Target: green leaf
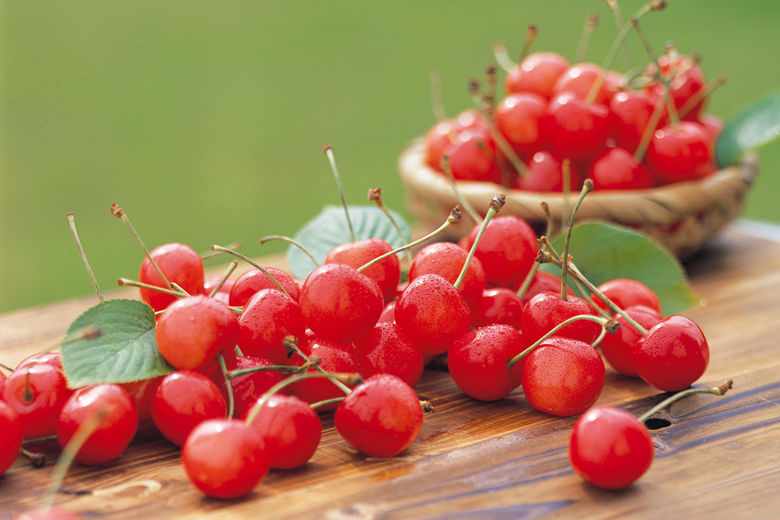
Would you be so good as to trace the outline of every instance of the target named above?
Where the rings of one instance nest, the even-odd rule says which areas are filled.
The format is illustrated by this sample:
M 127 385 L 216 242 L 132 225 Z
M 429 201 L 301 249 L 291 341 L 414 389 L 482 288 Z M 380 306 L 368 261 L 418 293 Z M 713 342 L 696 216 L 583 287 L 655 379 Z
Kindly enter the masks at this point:
M 98 327 L 102 335 L 93 339 L 82 339 L 70 342 L 64 342 L 62 346 L 62 360 L 69 387 L 74 388 L 90 384 L 131 382 L 164 375 L 174 370 L 165 360 L 158 351 L 155 338 L 155 314 L 151 307 L 143 302 L 132 300 L 107 300 L 87 310 L 72 323 L 68 331 L 69 336 L 86 327 Z
M 654 291 L 661 300 L 663 315 L 675 314 L 699 304 L 699 300 L 691 289 L 679 261 L 646 236 L 620 226 L 599 222 L 587 222 L 573 227 L 570 250 L 574 263 L 585 276 L 595 285 L 617 278 L 631 278 L 642 282 Z M 550 264 L 543 264 L 542 269 L 560 276 L 560 269 Z M 553 242 L 559 253 L 563 250 L 564 236 L 559 236 Z
M 328 206 L 299 230 L 294 238 L 310 251 L 321 264 L 329 252 L 336 246 L 352 241 L 343 208 L 339 206 Z M 391 210 L 390 212 L 405 236 L 400 238 L 398 233 L 386 215 L 375 206 L 365 206 L 349 206 L 349 213 L 357 240 L 372 238 L 384 239 L 394 247 L 399 247 L 410 241 L 410 229 L 401 216 Z M 304 279 L 316 267 L 308 256 L 295 246 L 291 246 L 287 252 L 287 261 L 292 274 L 297 278 Z
M 745 152 L 756 149 L 780 136 L 780 91 L 767 97 L 750 106 L 728 123 L 719 137 L 715 147 L 716 159 L 719 167 L 725 167 L 735 164 Z

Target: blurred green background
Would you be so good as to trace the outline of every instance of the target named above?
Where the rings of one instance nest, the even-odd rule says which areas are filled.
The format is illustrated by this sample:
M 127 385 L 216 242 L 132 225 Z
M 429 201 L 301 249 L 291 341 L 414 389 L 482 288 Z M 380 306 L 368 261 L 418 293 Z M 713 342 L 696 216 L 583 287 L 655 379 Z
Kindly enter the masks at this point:
M 279 246 L 257 246 L 256 238 L 269 233 L 291 234 L 324 205 L 339 201 L 321 146 L 326 142 L 334 145 L 349 202 L 362 204 L 368 187 L 382 186 L 388 205 L 403 211 L 403 195 L 394 164 L 400 149 L 434 122 L 429 103 L 428 73 L 432 68 L 441 71 L 446 108 L 452 114 L 471 105 L 464 84 L 492 61 L 491 43 L 504 39 L 515 54 L 520 51 L 527 23 L 535 23 L 541 28 L 534 50 L 552 49 L 573 58 L 586 12 L 595 11 L 602 17 L 587 58 L 600 63 L 617 30 L 603 1 L 516 0 L 503 2 L 429 1 L 364 2 L 360 1 L 64 1 L 7 0 L 2 3 L 2 203 L 0 207 L 0 311 L 91 293 L 91 287 L 69 234 L 65 214 L 73 210 L 85 248 L 104 290 L 113 287 L 118 276 L 135 277 L 142 255 L 121 223 L 108 214 L 111 201 L 124 207 L 149 246 L 177 240 L 204 251 L 213 243 L 244 242 L 247 255 L 278 251 Z M 649 15 L 643 25 L 658 50 L 671 39 L 683 53 L 700 52 L 706 76 L 725 74 L 729 82 L 714 95 L 709 111 L 727 119 L 750 102 L 780 87 L 780 68 L 776 67 L 780 3 L 774 1 L 672 0 L 666 12 Z M 750 196 L 745 216 L 780 222 L 780 145 L 761 152 L 762 171 Z M 637 38 L 631 34 L 630 49 L 634 66 L 646 62 Z M 643 2 L 622 0 L 621 7 L 625 18 Z

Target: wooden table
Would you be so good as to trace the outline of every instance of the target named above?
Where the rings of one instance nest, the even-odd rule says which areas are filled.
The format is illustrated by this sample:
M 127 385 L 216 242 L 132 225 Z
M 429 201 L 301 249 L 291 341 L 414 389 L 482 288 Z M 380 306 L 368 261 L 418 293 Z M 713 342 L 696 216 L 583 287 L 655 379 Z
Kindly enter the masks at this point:
M 733 376 L 734 390 L 722 398 L 698 394 L 659 414 L 672 424 L 653 432 L 657 455 L 648 473 L 630 488 L 617 492 L 602 491 L 583 482 L 572 472 L 567 459 L 567 442 L 574 419 L 550 417 L 529 408 L 520 393 L 497 403 L 480 403 L 461 394 L 445 372 L 427 371 L 417 389 L 421 398 L 432 400 L 437 410 L 427 417 L 418 440 L 400 456 L 386 460 L 367 459 L 338 438 L 329 416 L 324 418 L 325 432 L 318 452 L 306 467 L 293 471 L 274 471 L 244 500 L 226 502 L 205 498 L 189 484 L 180 463 L 177 449 L 152 433 L 143 433 L 117 462 L 103 468 L 72 467 L 56 502 L 89 518 L 241 517 L 355 519 L 380 518 L 424 518 L 533 519 L 545 517 L 644 518 L 780 518 L 780 304 L 780 228 L 771 227 L 762 239 L 754 226 L 742 223 L 729 229 L 687 265 L 695 290 L 707 304 L 690 312 L 709 338 L 712 362 L 700 383 L 711 387 Z M 55 342 L 75 316 L 95 302 L 92 297 L 0 315 L 0 361 L 10 364 Z M 38 505 L 50 475 L 51 466 L 35 470 L 21 457 L 0 481 L 0 518 Z M 639 415 L 663 396 L 644 383 L 608 372 L 607 385 L 598 403 L 621 406 Z M 53 459 L 58 451 L 50 444 L 40 449 Z

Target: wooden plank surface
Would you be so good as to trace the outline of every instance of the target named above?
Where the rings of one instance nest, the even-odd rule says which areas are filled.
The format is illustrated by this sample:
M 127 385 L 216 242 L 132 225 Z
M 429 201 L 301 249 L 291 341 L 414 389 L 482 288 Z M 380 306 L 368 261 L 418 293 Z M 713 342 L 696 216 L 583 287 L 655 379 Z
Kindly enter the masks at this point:
M 113 464 L 100 468 L 72 467 L 56 502 L 87 517 L 126 518 L 188 517 L 195 518 L 227 518 L 244 517 L 353 519 L 376 518 L 460 518 L 499 519 L 561 517 L 614 518 L 778 518 L 780 514 L 780 340 L 777 296 L 780 292 L 780 232 L 757 237 L 752 227 L 743 225 L 729 230 L 687 265 L 695 289 L 706 305 L 687 314 L 701 325 L 710 342 L 711 363 L 700 383 L 711 385 L 733 376 L 735 389 L 723 398 L 698 394 L 660 414 L 672 424 L 653 433 L 657 458 L 643 479 L 621 492 L 604 492 L 582 482 L 568 466 L 566 446 L 574 418 L 556 418 L 531 410 L 519 392 L 497 403 L 476 402 L 460 393 L 446 373 L 427 371 L 417 389 L 420 397 L 434 402 L 437 411 L 426 416 L 419 439 L 400 456 L 382 461 L 361 455 L 338 438 L 329 416 L 322 417 L 325 430 L 319 450 L 308 465 L 296 471 L 274 471 L 244 500 L 226 502 L 205 498 L 189 484 L 180 463 L 177 449 L 150 431 L 142 432 L 123 456 Z M 57 340 L 74 317 L 95 302 L 91 297 L 0 315 L 0 361 L 11 364 Z M 48 483 L 51 467 L 34 470 L 21 459 L 0 479 L 0 519 L 37 505 Z M 639 415 L 663 397 L 646 384 L 608 372 L 607 385 L 598 403 L 624 406 Z M 53 461 L 58 450 L 51 444 L 39 446 Z

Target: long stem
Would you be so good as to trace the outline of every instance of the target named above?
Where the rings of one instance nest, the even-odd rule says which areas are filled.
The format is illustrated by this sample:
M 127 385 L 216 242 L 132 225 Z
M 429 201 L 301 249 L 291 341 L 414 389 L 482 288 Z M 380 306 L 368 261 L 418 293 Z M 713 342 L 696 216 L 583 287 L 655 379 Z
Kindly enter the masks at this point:
M 310 360 L 310 357 L 301 351 L 297 344 L 297 339 L 293 336 L 288 336 L 283 339 L 283 345 L 288 352 L 292 351 L 303 359 L 307 363 L 311 366 L 313 365 L 316 371 L 328 378 L 331 382 L 346 394 L 350 393 L 351 389 L 332 374 L 331 374 L 320 367 L 318 363 L 312 364 Z
M 212 251 L 203 252 L 199 253 L 200 258 L 203 260 L 209 259 L 214 257 L 219 256 L 219 252 Z M 239 242 L 233 242 L 224 247 L 226 247 L 235 250 L 240 250 L 243 244 Z
M 148 289 L 167 294 L 179 297 L 185 297 L 188 295 L 178 290 L 170 289 L 166 289 L 162 287 L 124 278 L 119 278 L 116 283 L 120 286 L 128 286 L 140 288 Z
M 669 89 L 665 87 L 662 97 L 657 102 L 654 108 L 646 128 L 644 130 L 638 146 L 634 154 L 634 159 L 638 162 L 642 161 L 658 124 L 663 113 L 663 109 L 669 97 Z
M 315 410 L 322 407 L 332 404 L 341 403 L 346 397 L 336 397 L 329 399 L 323 400 L 310 404 L 310 407 Z
M 218 362 L 222 373 L 227 390 L 228 398 L 228 413 L 227 418 L 233 418 L 235 404 L 234 399 L 234 395 L 230 373 L 227 368 L 224 358 L 221 352 L 217 357 Z
M 534 278 L 539 266 L 539 262 L 534 262 L 534 263 L 526 276 L 523 281 L 521 285 L 516 292 L 518 298 L 522 299 L 527 290 Z
M 566 237 L 564 243 L 564 248 L 562 258 L 562 262 L 564 266 L 562 269 L 561 284 L 561 298 L 563 301 L 567 301 L 567 286 L 568 272 L 567 267 L 568 263 L 570 242 L 573 228 L 573 225 L 577 212 L 585 197 L 593 188 L 593 183 L 591 179 L 586 179 L 577 202 L 576 202 L 569 219 Z
M 465 261 L 460 273 L 453 286 L 458 289 L 463 280 L 483 234 L 490 221 L 493 217 L 505 204 L 505 196 L 502 194 L 492 198 L 490 204 L 489 208 Z
M 562 177 L 563 175 L 562 197 L 561 230 L 566 227 L 568 218 L 570 213 L 569 205 L 571 193 L 571 160 L 567 158 L 562 160 Z
M 400 227 L 398 223 L 385 205 L 382 196 L 382 188 L 370 188 L 367 197 L 369 201 L 373 201 L 375 204 L 389 220 L 400 238 L 401 242 L 406 242 L 407 239 Z M 406 250 L 405 255 L 410 265 L 412 264 L 413 258 L 410 251 Z
M 231 370 L 227 372 L 229 379 L 234 379 L 244 375 L 265 371 L 274 371 L 285 372 L 288 374 L 294 374 L 304 372 L 308 369 L 309 365 L 304 362 L 304 365 L 298 366 L 278 365 L 260 366 Z
M 140 236 L 135 229 L 125 211 L 125 210 L 115 203 L 112 203 L 110 210 L 112 214 L 118 218 L 127 226 L 146 256 L 165 284 L 168 288 L 172 288 L 171 283 L 153 258 L 143 242 Z
M 251 265 L 260 271 L 273 282 L 276 287 L 283 293 L 289 297 L 289 294 L 286 290 L 267 270 L 248 257 L 234 250 L 223 247 L 215 244 L 216 245 L 212 245 L 212 250 L 226 253 L 238 257 Z
M 441 78 L 439 71 L 434 69 L 430 71 L 429 76 L 430 90 L 432 111 L 437 122 L 443 121 L 447 119 L 446 111 L 444 107 L 442 99 Z
M 509 72 L 516 64 L 512 60 L 509 55 L 505 42 L 496 42 L 493 46 L 493 53 L 497 63 L 505 72 Z
M 528 56 L 532 44 L 538 34 L 538 27 L 534 24 L 529 24 L 526 29 L 526 38 L 523 47 L 519 56 L 518 63 L 522 63 L 522 61 Z
M 293 238 L 287 236 L 279 235 L 268 235 L 258 239 L 260 245 L 263 245 L 268 242 L 273 241 L 282 241 L 290 244 L 296 247 L 301 250 L 304 254 L 308 256 L 315 265 L 316 266 L 320 266 L 321 264 L 307 248 Z
M 78 251 L 87 272 L 100 302 L 104 301 L 102 293 L 97 280 L 88 260 L 85 253 L 81 242 L 79 238 L 75 223 L 75 218 L 73 212 L 67 212 L 67 217 L 70 229 Z
M 222 277 L 221 278 L 218 284 L 216 284 L 210 293 L 208 298 L 213 298 L 217 294 L 229 277 L 235 270 L 239 262 L 236 260 L 231 261 Z
M 662 409 L 685 397 L 698 393 L 707 393 L 719 396 L 724 395 L 733 385 L 733 380 L 729 379 L 728 381 L 718 387 L 710 388 L 689 388 L 671 396 L 652 408 L 638 418 L 639 423 L 643 423 L 653 415 Z
M 457 186 L 451 167 L 449 156 L 445 154 L 442 157 L 441 162 L 442 170 L 444 171 L 457 200 L 458 204 L 475 223 L 481 222 L 481 217 L 471 204 L 465 199 Z
M 337 184 L 345 214 L 352 242 L 356 241 L 356 237 L 348 209 L 338 169 L 335 160 L 333 149 L 328 143 L 322 148 L 329 162 L 335 180 Z
M 595 13 L 589 13 L 586 17 L 576 53 L 576 61 L 580 62 L 584 61 L 592 35 L 598 23 L 598 15 Z
M 617 0 L 605 0 L 608 6 L 612 12 L 616 27 L 619 32 L 623 24 L 622 18 L 618 2 Z M 620 47 L 622 47 L 622 52 L 623 70 L 628 69 L 630 60 L 629 57 L 629 52 L 627 47 L 624 45 Z
M 703 86 L 685 102 L 678 112 L 679 117 L 683 118 L 699 103 L 708 96 L 716 89 L 725 84 L 726 80 L 725 76 L 719 75 L 715 80 Z

